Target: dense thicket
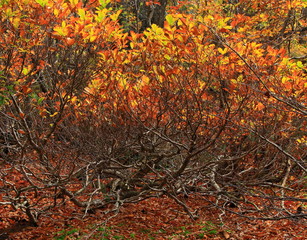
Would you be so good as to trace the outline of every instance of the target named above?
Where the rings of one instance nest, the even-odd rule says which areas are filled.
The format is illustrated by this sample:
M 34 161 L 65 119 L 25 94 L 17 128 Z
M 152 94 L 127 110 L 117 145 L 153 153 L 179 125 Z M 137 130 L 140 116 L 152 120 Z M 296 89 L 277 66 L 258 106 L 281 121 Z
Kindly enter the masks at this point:
M 304 1 L 202 1 L 174 2 L 158 1 L 119 1 L 35 0 L 12 1 L 0 1 L 0 105 L 1 183 L 0 204 L 13 206 L 16 210 L 25 212 L 33 224 L 37 224 L 39 217 L 69 201 L 88 212 L 98 208 L 113 206 L 115 212 L 125 203 L 140 201 L 148 197 L 165 195 L 176 200 L 192 218 L 198 217 L 183 200 L 191 194 L 202 194 L 206 200 L 223 211 L 234 211 L 243 216 L 275 219 L 307 215 L 296 209 L 302 209 L 306 168 L 306 112 L 306 14 Z

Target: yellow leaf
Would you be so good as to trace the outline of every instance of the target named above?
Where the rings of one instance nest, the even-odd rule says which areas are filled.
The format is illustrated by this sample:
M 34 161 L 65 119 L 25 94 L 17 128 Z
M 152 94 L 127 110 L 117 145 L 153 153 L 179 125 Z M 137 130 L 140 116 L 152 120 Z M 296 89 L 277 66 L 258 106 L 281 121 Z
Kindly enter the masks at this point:
M 150 79 L 145 75 L 144 74 L 141 78 L 143 85 L 148 85 L 150 81 Z
M 63 20 L 61 26 L 58 26 L 54 27 L 54 30 L 57 35 L 63 36 L 67 36 L 69 32 L 69 30 L 67 26 L 66 27 L 66 22 L 64 21 Z
M 170 60 L 171 59 L 170 55 L 166 54 L 164 56 L 165 59 Z
M 100 23 L 101 22 L 106 18 L 108 11 L 108 9 L 103 9 L 98 11 L 97 10 L 96 21 Z
M 227 48 L 221 49 L 223 48 L 218 48 L 218 52 L 222 54 L 223 55 L 227 53 L 228 49 Z
M 81 20 L 85 20 L 86 16 L 85 15 L 85 10 L 83 9 L 78 9 L 78 15 L 79 15 Z
M 55 8 L 53 11 L 54 15 L 57 17 L 59 14 L 59 9 Z
M 24 67 L 22 71 L 23 74 L 26 75 L 30 72 L 32 68 L 31 65 L 27 65 L 29 66 Z
M 122 89 L 126 89 L 127 85 L 127 82 L 125 78 L 121 78 L 120 80 L 119 78 L 119 87 Z
M 54 113 L 50 115 L 50 117 L 54 117 L 55 116 L 59 113 L 57 112 Z
M 19 27 L 20 22 L 20 18 L 14 18 L 12 22 L 14 27 L 17 28 Z
M 117 20 L 119 16 L 122 11 L 123 10 L 119 10 L 114 14 L 113 14 L 110 16 L 111 20 L 116 21 L 117 21 Z
M 75 96 L 70 99 L 71 103 L 75 104 L 77 101 L 77 97 Z
M 13 12 L 11 8 L 9 8 L 5 10 L 6 16 L 7 17 L 9 18 L 15 16 L 15 12 Z
M 71 5 L 73 6 L 73 7 L 77 5 L 79 0 L 69 0 Z

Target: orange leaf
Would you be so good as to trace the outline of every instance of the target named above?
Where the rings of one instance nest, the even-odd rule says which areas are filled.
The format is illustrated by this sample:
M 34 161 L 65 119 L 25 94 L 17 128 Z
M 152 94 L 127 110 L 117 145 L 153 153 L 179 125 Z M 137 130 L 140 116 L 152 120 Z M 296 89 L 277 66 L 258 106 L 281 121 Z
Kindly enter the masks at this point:
M 75 39 L 71 38 L 67 38 L 66 41 L 67 45 L 70 46 L 74 44 L 75 43 Z
M 18 129 L 18 133 L 23 134 L 27 133 L 23 130 L 21 129 L 20 129 Z
M 20 112 L 19 115 L 22 119 L 26 116 L 25 115 L 23 112 Z
M 264 109 L 266 107 L 260 102 L 258 102 L 255 108 L 260 111 Z

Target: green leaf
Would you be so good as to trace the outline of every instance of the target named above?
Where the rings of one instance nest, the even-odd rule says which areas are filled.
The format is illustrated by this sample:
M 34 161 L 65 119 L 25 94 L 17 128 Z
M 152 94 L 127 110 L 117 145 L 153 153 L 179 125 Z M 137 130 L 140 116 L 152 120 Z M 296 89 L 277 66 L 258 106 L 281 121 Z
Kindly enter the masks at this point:
M 44 7 L 48 4 L 48 0 L 34 0 L 42 7 Z
M 45 98 L 43 97 L 42 97 L 38 99 L 37 102 L 39 105 L 40 105 Z
M 0 0 L 0 7 L 1 7 L 6 4 L 8 4 L 8 0 Z
M 165 59 L 170 60 L 172 58 L 167 54 L 165 54 L 164 57 Z
M 78 13 L 80 17 L 80 19 L 85 20 L 85 18 L 86 14 L 84 9 L 78 9 Z
M 107 6 L 110 2 L 110 0 L 99 0 L 101 10 L 102 8 L 106 8 Z
M 99 10 L 98 9 L 96 18 L 97 22 L 101 22 L 106 18 L 108 11 L 108 10 L 104 8 L 104 9 Z
M 6 100 L 6 98 L 0 95 L 0 107 L 5 104 Z
M 176 21 L 176 19 L 171 15 L 167 15 L 166 18 L 167 23 L 168 22 L 170 26 L 173 26 Z
M 304 68 L 304 66 L 302 62 L 300 61 L 299 61 L 295 64 L 300 68 Z

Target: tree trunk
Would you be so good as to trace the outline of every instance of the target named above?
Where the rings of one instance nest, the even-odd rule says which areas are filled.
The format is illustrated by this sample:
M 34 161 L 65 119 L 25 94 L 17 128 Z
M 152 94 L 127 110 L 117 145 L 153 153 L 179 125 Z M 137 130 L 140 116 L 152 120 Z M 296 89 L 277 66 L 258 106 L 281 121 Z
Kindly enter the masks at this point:
M 167 0 L 158 0 L 159 4 L 146 5 L 146 0 L 144 1 L 140 1 L 139 4 L 139 12 L 138 17 L 142 24 L 140 30 L 141 33 L 153 24 L 157 24 L 156 25 L 162 28 L 164 27 L 164 24 L 166 13 Z

